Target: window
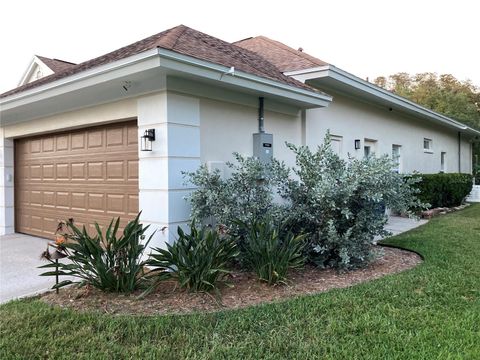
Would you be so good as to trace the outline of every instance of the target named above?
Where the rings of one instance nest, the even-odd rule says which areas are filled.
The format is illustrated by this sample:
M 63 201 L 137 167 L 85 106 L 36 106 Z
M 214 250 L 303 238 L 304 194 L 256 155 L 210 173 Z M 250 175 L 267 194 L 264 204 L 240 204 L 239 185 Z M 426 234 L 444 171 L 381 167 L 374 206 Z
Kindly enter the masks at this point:
M 372 153 L 371 146 L 365 145 L 364 148 L 364 156 L 365 158 L 369 157 Z
M 432 139 L 424 138 L 423 142 L 424 152 L 433 153 Z
M 440 172 L 445 173 L 446 171 L 446 152 L 441 152 L 441 161 Z
M 332 135 L 331 136 L 331 147 L 332 149 L 336 154 L 341 156 L 342 154 L 342 146 L 343 138 L 342 136 Z
M 376 145 L 377 141 L 375 140 L 368 139 L 364 139 L 364 157 L 366 158 L 371 156 L 375 156 L 376 149 Z
M 401 171 L 401 145 L 394 145 L 396 144 L 392 145 L 392 158 L 394 165 L 393 171 L 400 173 Z

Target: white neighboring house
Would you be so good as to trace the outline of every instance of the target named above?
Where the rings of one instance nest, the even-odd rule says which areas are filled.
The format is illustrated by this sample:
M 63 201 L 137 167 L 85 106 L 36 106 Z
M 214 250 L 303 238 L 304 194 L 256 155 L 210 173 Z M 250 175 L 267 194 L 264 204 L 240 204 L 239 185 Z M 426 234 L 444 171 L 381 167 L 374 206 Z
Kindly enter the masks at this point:
M 249 39 L 231 44 L 181 25 L 97 58 L 57 71 L 30 82 L 35 71 L 28 70 L 19 87 L 0 95 L 1 118 L 0 129 L 0 234 L 19 232 L 44 237 L 53 237 L 58 220 L 73 218 L 77 224 L 92 227 L 95 220 L 104 226 L 112 217 L 119 216 L 126 221 L 142 209 L 141 221 L 159 230 L 150 246 L 159 246 L 174 239 L 176 226 L 186 224 L 190 209 L 183 198 L 192 190 L 184 185 L 181 172 L 195 170 L 203 162 L 214 168 L 224 169 L 233 152 L 266 157 L 273 155 L 290 165 L 294 165 L 294 156 L 284 145 L 286 141 L 315 147 L 320 144 L 326 131 L 330 128 L 335 150 L 344 155 L 360 156 L 387 153 L 395 158 L 399 171 L 440 172 L 471 172 L 471 143 L 480 132 L 379 88 L 320 60 L 271 40 L 253 41 Z M 32 68 L 43 66 L 35 60 Z M 264 126 L 259 118 L 264 112 Z M 270 48 L 269 42 L 281 48 Z

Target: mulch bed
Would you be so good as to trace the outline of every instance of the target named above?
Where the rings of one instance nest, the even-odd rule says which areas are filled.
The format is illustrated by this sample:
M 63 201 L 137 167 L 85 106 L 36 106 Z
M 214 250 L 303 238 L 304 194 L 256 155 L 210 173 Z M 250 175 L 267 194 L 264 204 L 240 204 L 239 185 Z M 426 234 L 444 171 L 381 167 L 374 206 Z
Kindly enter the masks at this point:
M 214 294 L 198 293 L 191 293 L 178 289 L 174 281 L 166 281 L 153 293 L 142 299 L 138 299 L 138 294 L 126 295 L 102 292 L 92 288 L 82 288 L 72 287 L 61 289 L 58 295 L 53 292 L 46 293 L 40 299 L 49 304 L 81 311 L 97 311 L 109 314 L 153 315 L 166 314 L 182 314 L 196 312 L 209 312 L 227 309 L 236 309 L 263 303 L 267 303 L 298 296 L 323 292 L 336 288 L 343 288 L 391 274 L 397 273 L 414 267 L 423 261 L 416 253 L 394 248 L 379 247 L 384 254 L 366 268 L 342 273 L 330 269 L 320 269 L 310 266 L 300 270 L 291 271 L 287 285 L 270 286 L 257 280 L 254 274 L 247 272 L 235 272 L 229 281 L 232 287 L 222 287 L 220 298 Z

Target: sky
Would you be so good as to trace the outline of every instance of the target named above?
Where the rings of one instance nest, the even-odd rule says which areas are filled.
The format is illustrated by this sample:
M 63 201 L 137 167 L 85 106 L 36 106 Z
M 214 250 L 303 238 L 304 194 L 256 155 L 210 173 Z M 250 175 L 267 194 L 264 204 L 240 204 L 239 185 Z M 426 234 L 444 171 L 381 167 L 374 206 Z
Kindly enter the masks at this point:
M 13 0 L 3 2 L 0 11 L 0 93 L 16 87 L 34 54 L 78 63 L 98 56 L 169 28 L 182 24 L 230 42 L 253 36 L 264 35 L 295 48 L 301 47 L 308 53 L 364 79 L 401 72 L 415 73 L 424 72 L 449 73 L 462 80 L 470 79 L 475 85 L 480 86 L 480 2 L 473 0 L 400 0 L 310 0 L 282 1 L 257 0 L 227 1 L 199 0 L 195 1 L 107 0 L 84 0 L 77 2 L 50 0 Z

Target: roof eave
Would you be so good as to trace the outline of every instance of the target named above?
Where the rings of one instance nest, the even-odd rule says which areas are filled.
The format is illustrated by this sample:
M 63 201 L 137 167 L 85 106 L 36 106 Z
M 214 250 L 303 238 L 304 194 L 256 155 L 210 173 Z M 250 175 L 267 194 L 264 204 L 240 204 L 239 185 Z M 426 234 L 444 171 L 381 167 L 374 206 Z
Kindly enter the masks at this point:
M 159 49 L 159 53 L 162 66 L 170 68 L 177 71 L 186 72 L 196 75 L 230 84 L 236 86 L 280 97 L 289 98 L 298 102 L 305 103 L 306 107 L 325 107 L 334 99 L 329 95 L 322 93 L 311 91 L 259 76 L 237 70 L 232 74 L 229 73 L 230 67 L 225 66 L 209 62 L 168 50 L 164 49 Z M 172 59 L 174 62 L 167 62 Z M 187 67 L 179 66 L 181 64 Z
M 118 77 L 118 70 L 122 70 L 122 76 L 128 75 L 129 71 L 139 71 L 156 67 L 164 67 L 198 76 L 221 81 L 236 86 L 290 99 L 303 105 L 307 108 L 328 106 L 332 99 L 329 95 L 318 93 L 239 71 L 235 71 L 234 76 L 224 74 L 230 69 L 224 66 L 201 60 L 161 48 L 155 48 L 111 63 L 93 68 L 34 88 L 10 95 L 0 99 L 0 106 L 2 110 L 6 110 L 51 98 L 68 91 L 72 91 L 87 86 L 93 86 L 97 83 Z
M 447 126 L 452 127 L 462 132 L 476 136 L 480 135 L 480 131 L 471 128 L 457 121 L 446 116 L 424 107 L 416 103 L 377 86 L 356 76 L 336 67 L 332 65 L 327 65 L 318 67 L 295 71 L 285 73 L 285 75 L 293 77 L 303 82 L 310 80 L 329 77 L 341 83 L 352 87 L 363 92 L 377 97 L 380 99 L 387 100 L 401 109 L 412 111 L 417 113 L 422 116 Z
M 153 58 L 158 57 L 158 49 L 152 49 L 108 64 L 89 69 L 67 77 L 57 80 L 17 93 L 5 97 L 0 99 L 0 106 L 5 109 L 12 106 L 21 105 L 51 97 L 60 93 L 68 86 L 70 91 L 74 89 L 75 86 L 81 86 L 83 81 L 97 78 L 101 75 L 104 75 L 110 73 L 115 70 L 126 68 L 132 65 L 140 63 Z

